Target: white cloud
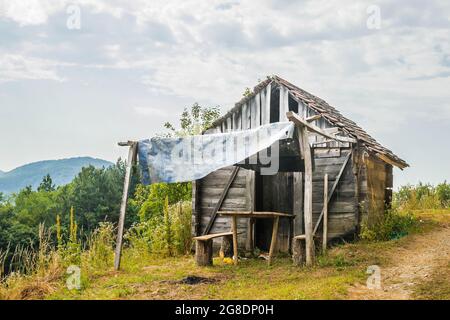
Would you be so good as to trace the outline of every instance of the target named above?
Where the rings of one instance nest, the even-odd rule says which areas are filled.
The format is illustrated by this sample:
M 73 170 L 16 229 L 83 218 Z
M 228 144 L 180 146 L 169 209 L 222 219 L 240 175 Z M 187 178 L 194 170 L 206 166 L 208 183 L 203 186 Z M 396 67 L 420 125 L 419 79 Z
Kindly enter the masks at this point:
M 21 55 L 19 54 L 2 54 L 0 57 L 0 82 L 24 80 L 49 80 L 62 81 L 65 79 L 58 74 L 57 68 L 63 66 L 67 66 L 71 64 L 57 62 L 50 60 Z
M 2 0 L 0 7 L 0 15 L 7 18 L 19 23 L 20 26 L 35 25 L 46 23 L 49 15 L 54 13 L 64 7 L 64 1 L 28 0 L 14 1 Z
M 86 9 L 93 13 L 106 13 L 116 17 L 121 17 L 123 13 L 123 9 L 114 5 L 111 1 L 93 0 L 19 0 L 0 0 L 0 18 L 3 17 L 17 22 L 20 26 L 39 25 L 45 24 L 50 16 L 58 12 L 64 12 L 69 5 L 78 5 L 82 9 Z

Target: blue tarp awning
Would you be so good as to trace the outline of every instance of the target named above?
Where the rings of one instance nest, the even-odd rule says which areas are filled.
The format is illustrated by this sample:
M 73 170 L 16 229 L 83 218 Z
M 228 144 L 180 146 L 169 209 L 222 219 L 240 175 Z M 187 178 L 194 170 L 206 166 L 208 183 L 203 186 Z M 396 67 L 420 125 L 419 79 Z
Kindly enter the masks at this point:
M 246 160 L 252 164 L 258 163 L 265 165 L 278 158 L 278 141 L 293 137 L 294 124 L 290 122 L 278 122 L 264 125 L 251 129 L 239 131 L 233 131 L 226 133 L 219 133 L 181 137 L 162 138 L 158 137 L 139 141 L 138 146 L 139 161 L 142 172 L 144 184 L 163 182 L 171 183 L 197 180 L 221 168 L 241 163 Z M 270 171 L 275 168 L 265 168 Z

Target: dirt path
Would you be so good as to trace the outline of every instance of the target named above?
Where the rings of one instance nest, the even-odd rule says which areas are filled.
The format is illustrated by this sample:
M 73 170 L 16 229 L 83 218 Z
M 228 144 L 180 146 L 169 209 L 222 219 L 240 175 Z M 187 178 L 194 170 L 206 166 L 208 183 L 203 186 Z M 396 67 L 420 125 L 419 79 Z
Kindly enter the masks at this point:
M 349 299 L 411 299 L 414 287 L 428 279 L 435 271 L 446 267 L 450 260 L 450 228 L 448 225 L 424 234 L 413 235 L 410 239 L 404 246 L 393 249 L 389 249 L 386 253 L 392 263 L 386 267 L 381 267 L 380 271 L 381 277 L 381 289 L 370 289 L 365 285 L 356 285 L 349 290 Z

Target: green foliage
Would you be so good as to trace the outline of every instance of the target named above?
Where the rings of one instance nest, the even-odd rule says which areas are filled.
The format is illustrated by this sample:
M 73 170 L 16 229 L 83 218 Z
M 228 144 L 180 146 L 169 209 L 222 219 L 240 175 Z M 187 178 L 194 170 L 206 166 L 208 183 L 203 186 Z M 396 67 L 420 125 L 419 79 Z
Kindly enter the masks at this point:
M 115 240 L 115 230 L 114 225 L 110 222 L 101 222 L 96 230 L 91 235 L 88 240 L 88 248 L 90 249 L 85 251 L 85 265 L 93 271 L 96 272 L 106 270 L 112 266 L 114 257 L 114 252 L 113 248 Z
M 180 121 L 180 128 L 176 129 L 171 123 L 167 122 L 163 126 L 170 131 L 166 136 L 181 136 L 194 135 L 201 134 L 202 131 L 210 126 L 220 115 L 220 107 L 201 107 L 198 103 L 194 103 L 190 109 L 185 108 L 181 116 Z
M 125 165 L 120 159 L 116 165 L 105 169 L 100 169 L 90 166 L 84 168 L 67 188 L 62 196 L 66 197 L 63 210 L 68 210 L 68 206 L 73 206 L 75 210 L 78 214 L 77 219 L 83 231 L 89 234 L 97 227 L 99 222 L 104 221 L 117 221 L 119 212 L 122 195 L 123 181 L 125 173 Z M 131 192 L 133 192 L 134 185 L 131 185 Z
M 409 211 L 403 212 L 397 209 L 389 209 L 383 214 L 369 214 L 368 219 L 362 223 L 360 237 L 365 240 L 372 241 L 383 241 L 401 238 L 411 232 L 418 224 L 417 218 Z
M 59 248 L 64 244 L 64 250 L 73 252 L 66 255 L 72 257 L 75 262 L 79 257 L 79 252 L 82 243 L 87 243 L 87 237 L 103 222 L 117 222 L 122 193 L 125 165 L 120 159 L 116 165 L 106 168 L 85 167 L 70 184 L 54 189 L 50 175 L 45 177 L 37 191 L 33 191 L 31 187 L 27 187 L 17 193 L 12 195 L 0 202 L 0 249 L 3 253 L 4 259 L 4 272 L 9 272 L 10 266 L 16 250 L 25 250 L 37 251 L 39 243 L 39 229 L 41 224 L 46 226 L 50 235 L 50 243 Z M 130 207 L 126 222 L 126 228 L 137 220 L 134 207 Z M 132 193 L 138 181 L 134 180 L 131 187 Z M 71 239 L 67 242 L 63 239 Z M 73 208 L 72 215 L 69 214 Z
M 46 176 L 44 176 L 42 181 L 39 186 L 38 185 L 37 191 L 41 191 L 48 192 L 53 191 L 55 190 L 55 186 L 53 183 L 52 179 L 48 173 Z
M 191 205 L 190 201 L 180 202 L 169 206 L 167 199 L 164 210 L 164 215 L 156 215 L 133 225 L 124 236 L 129 246 L 138 250 L 143 250 L 147 252 L 156 253 L 168 256 L 176 254 L 185 254 L 189 252 L 191 245 Z
M 169 206 L 180 201 L 188 201 L 191 199 L 192 189 L 191 183 L 174 183 L 170 184 L 164 183 L 157 183 L 148 186 L 138 185 L 133 199 L 130 199 L 130 206 L 134 208 L 134 210 L 138 212 L 139 221 L 143 222 L 149 219 L 162 216 L 164 211 L 164 204 L 167 198 Z
M 400 188 L 394 195 L 394 201 L 396 205 L 403 209 L 413 210 L 424 209 L 441 209 L 450 207 L 450 185 L 445 181 L 435 186 L 435 187 L 429 184 L 420 183 L 414 186 L 409 184 Z

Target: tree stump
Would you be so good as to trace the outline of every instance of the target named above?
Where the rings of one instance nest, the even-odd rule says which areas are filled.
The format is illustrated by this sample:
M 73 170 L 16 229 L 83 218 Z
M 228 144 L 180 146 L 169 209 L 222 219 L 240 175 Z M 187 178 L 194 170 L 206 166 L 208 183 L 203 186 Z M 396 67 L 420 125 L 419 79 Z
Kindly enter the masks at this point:
M 212 256 L 213 254 L 213 240 L 211 239 L 207 239 L 209 240 L 196 240 L 196 251 L 195 258 L 197 265 L 202 266 L 208 266 L 213 264 Z
M 232 235 L 228 236 L 224 236 L 222 239 L 222 241 L 220 249 L 220 256 L 223 257 L 233 257 L 233 240 Z
M 305 240 L 303 239 L 294 239 L 293 242 L 293 246 L 292 248 L 293 254 L 292 256 L 294 265 L 299 266 L 303 266 L 306 262 L 306 258 L 305 251 L 306 253 Z

